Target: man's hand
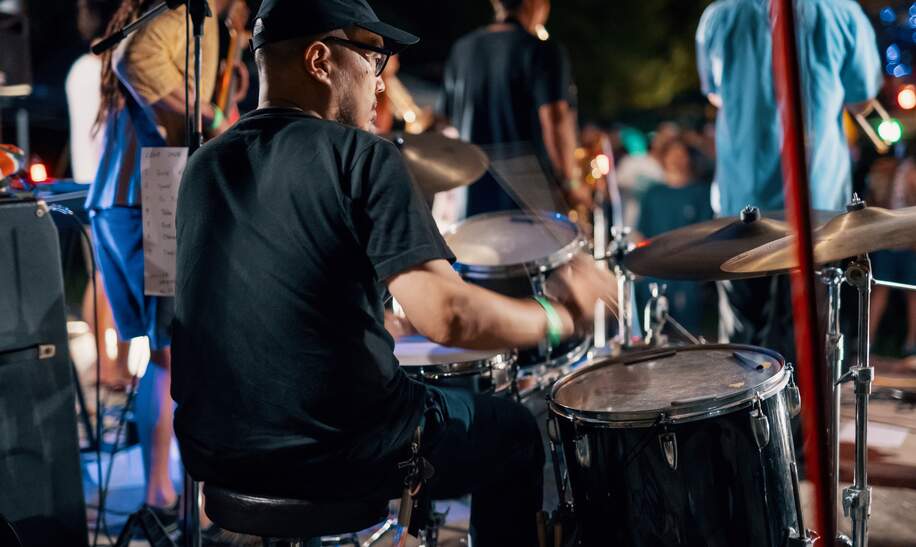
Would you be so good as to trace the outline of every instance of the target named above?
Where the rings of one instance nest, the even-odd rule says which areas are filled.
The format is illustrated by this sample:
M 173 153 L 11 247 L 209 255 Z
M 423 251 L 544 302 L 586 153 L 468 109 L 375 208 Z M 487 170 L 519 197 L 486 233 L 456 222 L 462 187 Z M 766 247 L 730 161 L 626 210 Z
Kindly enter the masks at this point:
M 602 269 L 597 266 L 594 259 L 584 254 L 579 254 L 568 264 L 555 271 L 547 281 L 546 291 L 547 295 L 563 304 L 570 312 L 578 328 L 588 328 L 594 319 L 595 303 L 599 300 L 603 301 L 609 309 L 615 309 L 616 293 L 616 281 L 607 270 Z
M 568 189 L 566 193 L 569 204 L 572 209 L 584 208 L 586 210 L 591 210 L 593 206 L 593 198 L 591 188 L 585 184 L 581 183 L 576 186 Z

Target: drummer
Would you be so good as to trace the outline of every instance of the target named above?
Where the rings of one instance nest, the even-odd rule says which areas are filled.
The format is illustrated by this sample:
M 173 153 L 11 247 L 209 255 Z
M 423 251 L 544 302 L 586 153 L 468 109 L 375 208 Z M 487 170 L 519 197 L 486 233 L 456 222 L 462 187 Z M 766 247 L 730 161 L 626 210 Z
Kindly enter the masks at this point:
M 383 315 L 386 289 L 396 298 L 417 330 L 435 343 L 479 349 L 532 346 L 546 340 L 556 343 L 587 323 L 598 298 L 611 298 L 614 284 L 608 276 L 586 260 L 576 260 L 553 275 L 547 286 L 554 300 L 513 299 L 464 283 L 448 264 L 454 257 L 443 241 L 395 146 L 371 133 L 377 94 L 384 88 L 380 76 L 390 55 L 419 40 L 412 35 L 380 22 L 366 0 L 264 0 L 255 20 L 253 43 L 261 83 L 259 107 L 193 155 L 183 176 L 178 206 L 178 269 L 172 393 L 177 403 L 175 428 L 186 466 L 193 477 L 239 490 L 307 499 L 357 500 L 399 497 L 405 476 L 397 464 L 408 459 L 408 446 L 418 426 L 422 428 L 421 453 L 436 469 L 427 489 L 436 498 L 473 493 L 471 523 L 477 545 L 536 545 L 535 513 L 541 509 L 544 456 L 536 422 L 526 408 L 510 400 L 428 387 L 410 380 L 398 366 Z

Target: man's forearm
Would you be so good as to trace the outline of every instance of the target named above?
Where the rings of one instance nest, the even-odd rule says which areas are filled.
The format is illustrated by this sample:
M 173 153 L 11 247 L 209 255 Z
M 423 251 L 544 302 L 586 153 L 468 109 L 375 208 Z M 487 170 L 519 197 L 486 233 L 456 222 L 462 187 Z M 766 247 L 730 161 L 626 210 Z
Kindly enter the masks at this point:
M 573 179 L 575 172 L 575 162 L 574 155 L 576 144 L 576 123 L 571 109 L 566 101 L 540 106 L 539 115 L 542 127 L 543 142 L 555 172 L 564 182 Z
M 466 285 L 464 290 L 453 299 L 451 312 L 453 318 L 447 344 L 472 349 L 489 349 L 501 347 L 532 347 L 548 338 L 548 319 L 546 311 L 533 299 L 509 298 L 472 285 Z M 561 319 L 562 324 L 561 337 L 565 338 L 572 335 L 574 328 L 572 317 L 568 310 L 559 303 L 553 302 L 552 305 Z

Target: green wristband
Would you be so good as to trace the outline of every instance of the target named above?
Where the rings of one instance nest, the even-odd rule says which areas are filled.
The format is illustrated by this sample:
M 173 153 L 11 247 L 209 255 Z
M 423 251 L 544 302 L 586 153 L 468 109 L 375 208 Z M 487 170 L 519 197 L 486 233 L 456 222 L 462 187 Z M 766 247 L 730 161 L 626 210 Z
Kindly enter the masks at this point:
M 222 124 L 225 118 L 224 112 L 217 106 L 213 104 L 214 116 L 213 120 L 211 124 L 211 129 L 214 130 L 218 129 Z
M 547 317 L 547 325 L 548 329 L 547 336 L 547 340 L 549 348 L 554 348 L 560 345 L 562 337 L 562 321 L 559 315 L 553 306 L 547 298 L 540 296 L 534 296 L 535 301 L 544 309 Z

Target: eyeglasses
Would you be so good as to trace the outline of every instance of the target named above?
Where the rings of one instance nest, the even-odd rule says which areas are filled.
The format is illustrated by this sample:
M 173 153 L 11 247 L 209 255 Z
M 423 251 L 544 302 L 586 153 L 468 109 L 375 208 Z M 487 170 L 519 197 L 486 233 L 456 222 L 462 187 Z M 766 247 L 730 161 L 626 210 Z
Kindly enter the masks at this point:
M 369 61 L 375 63 L 375 76 L 380 77 L 393 53 L 391 50 L 357 41 L 331 36 L 321 39 L 322 42 L 332 42 L 341 44 L 350 47 L 370 51 L 376 55 L 366 57 Z

